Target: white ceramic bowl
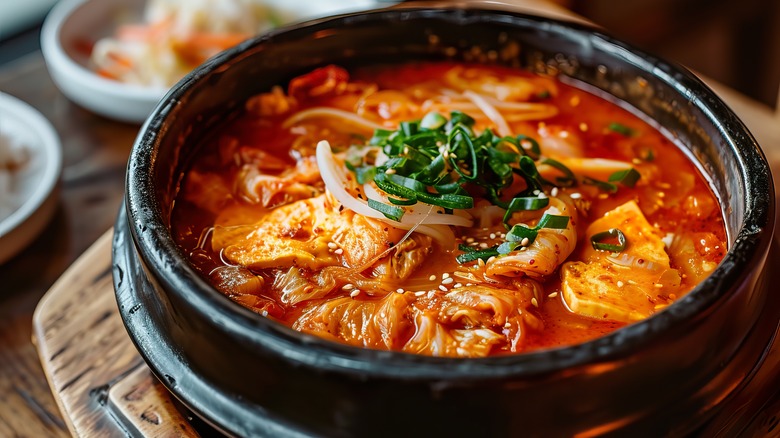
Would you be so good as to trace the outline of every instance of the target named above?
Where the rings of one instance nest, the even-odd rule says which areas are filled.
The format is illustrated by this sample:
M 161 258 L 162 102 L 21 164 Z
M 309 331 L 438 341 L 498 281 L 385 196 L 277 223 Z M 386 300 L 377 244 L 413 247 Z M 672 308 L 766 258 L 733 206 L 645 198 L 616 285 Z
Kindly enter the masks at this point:
M 51 218 L 55 210 L 58 197 L 58 184 L 62 166 L 62 152 L 59 138 L 55 130 L 46 118 L 26 103 L 5 93 L 0 93 L 0 134 L 26 146 L 30 151 L 30 160 L 14 176 L 14 190 L 22 201 L 21 205 L 8 216 L 0 220 L 0 265 L 23 249 L 37 237 Z
M 106 117 L 124 122 L 141 123 L 167 91 L 167 88 L 128 84 L 101 77 L 89 68 L 89 48 L 100 39 L 113 34 L 120 19 L 124 22 L 131 21 L 141 22 L 145 0 L 60 0 L 45 19 L 41 34 L 41 47 L 49 72 L 55 83 L 68 98 L 81 106 Z M 277 12 L 278 16 L 289 22 L 324 16 L 341 12 L 366 9 L 381 5 L 387 5 L 392 2 L 380 0 L 266 0 L 267 4 Z

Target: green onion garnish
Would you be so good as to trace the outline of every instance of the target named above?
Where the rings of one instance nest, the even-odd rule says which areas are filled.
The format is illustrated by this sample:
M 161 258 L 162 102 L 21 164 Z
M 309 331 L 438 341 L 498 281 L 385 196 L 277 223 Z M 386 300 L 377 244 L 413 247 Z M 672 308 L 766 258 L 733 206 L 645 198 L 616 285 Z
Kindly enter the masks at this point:
M 544 228 L 553 229 L 564 229 L 568 226 L 570 218 L 569 216 L 553 215 L 545 213 L 542 218 L 539 222 L 537 226 L 538 229 Z
M 443 116 L 437 112 L 430 112 L 424 116 L 420 123 L 420 127 L 427 130 L 436 130 L 442 127 L 447 123 L 447 119 Z
M 506 225 L 514 212 L 521 211 L 529 211 L 538 210 L 545 207 L 549 204 L 549 198 L 529 197 L 516 197 L 511 200 L 503 217 L 503 221 Z
M 619 252 L 624 250 L 628 244 L 625 236 L 621 229 L 613 228 L 606 231 L 600 232 L 592 236 L 590 240 L 593 248 L 596 250 L 614 252 Z M 617 241 L 617 243 L 613 242 Z
M 615 122 L 611 122 L 608 127 L 609 130 L 617 133 L 622 135 L 626 137 L 631 137 L 636 133 L 633 129 L 626 126 L 622 124 Z
M 584 177 L 582 180 L 583 184 L 595 186 L 602 190 L 612 193 L 616 193 L 618 189 L 617 185 L 611 183 L 598 180 L 588 177 Z
M 495 247 L 489 248 L 483 250 L 466 252 L 457 256 L 456 261 L 461 264 L 473 261 L 479 259 L 487 260 L 491 257 L 499 255 L 499 253 Z
M 534 242 L 539 232 L 542 228 L 555 229 L 565 229 L 568 225 L 570 217 L 566 216 L 553 215 L 545 213 L 542 218 L 536 226 L 531 228 L 521 224 L 516 224 L 507 232 L 506 237 L 507 242 L 519 243 L 516 245 L 503 245 L 499 251 L 504 250 L 509 252 L 515 249 L 518 245 L 527 246 Z M 511 249 L 506 249 L 511 247 Z
M 402 208 L 382 203 L 373 199 L 369 198 L 368 201 L 368 206 L 373 209 L 378 211 L 382 214 L 389 219 L 396 221 L 400 221 L 403 216 L 404 212 Z
M 633 168 L 622 170 L 623 171 L 618 171 L 609 176 L 608 181 L 611 182 L 617 182 L 627 187 L 633 188 L 639 179 L 641 175 Z
M 563 176 L 556 177 L 556 183 L 560 186 L 565 187 L 569 187 L 573 186 L 576 182 L 576 178 L 573 172 L 566 166 L 562 163 L 558 161 L 551 158 L 547 158 L 541 162 L 558 170 L 564 174 Z

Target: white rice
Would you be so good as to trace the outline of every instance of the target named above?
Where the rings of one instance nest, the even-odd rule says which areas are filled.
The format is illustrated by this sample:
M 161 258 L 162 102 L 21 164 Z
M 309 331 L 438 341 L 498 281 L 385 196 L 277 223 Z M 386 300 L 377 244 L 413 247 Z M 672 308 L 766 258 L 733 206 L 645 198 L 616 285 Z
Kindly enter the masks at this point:
M 30 159 L 30 151 L 28 147 L 18 141 L 4 135 L 0 131 L 0 221 L 8 216 L 19 207 L 20 200 L 18 192 L 16 189 L 15 179 L 16 173 L 26 165 Z

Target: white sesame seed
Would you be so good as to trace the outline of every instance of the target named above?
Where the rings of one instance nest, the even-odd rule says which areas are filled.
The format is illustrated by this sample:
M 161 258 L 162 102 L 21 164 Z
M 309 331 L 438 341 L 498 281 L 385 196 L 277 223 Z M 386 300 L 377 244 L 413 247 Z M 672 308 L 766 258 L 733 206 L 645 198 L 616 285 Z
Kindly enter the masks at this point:
M 558 296 L 558 292 L 553 292 L 548 295 L 549 298 L 556 298 Z
M 428 290 L 427 297 L 429 299 L 430 299 L 434 298 L 435 294 L 435 291 L 433 290 L 429 291 Z
M 459 288 L 463 286 L 462 283 L 456 283 L 452 286 L 455 288 Z
M 553 197 L 557 197 L 558 193 L 558 188 L 556 187 L 552 187 L 550 195 Z
M 490 239 L 494 239 L 496 238 L 496 234 L 495 233 L 491 233 L 489 236 Z
M 337 254 L 341 255 L 344 252 L 342 248 L 339 248 L 335 250 L 334 253 Z
M 533 306 L 538 307 L 538 302 L 536 298 L 534 297 L 532 297 L 531 300 L 532 305 L 535 305 Z
M 494 256 L 492 256 L 488 258 L 487 263 L 491 263 L 497 258 Z
M 473 286 L 475 284 L 471 283 L 467 283 L 466 286 L 469 287 Z
M 429 276 L 429 280 L 431 281 L 435 281 L 437 277 L 435 277 L 437 276 L 433 274 Z
M 547 197 L 547 195 L 543 192 L 541 192 L 536 196 L 541 199 L 546 199 Z
M 446 292 L 448 289 L 443 285 L 439 285 L 439 290 Z
M 484 249 L 488 248 L 488 244 L 484 242 L 483 242 L 479 244 L 479 247 L 483 249 Z
M 579 199 L 583 196 L 579 193 L 573 193 L 569 196 L 573 199 Z
M 540 190 L 536 189 L 538 190 L 534 190 L 532 193 L 535 195 L 539 195 L 541 193 Z
M 454 280 L 453 278 L 446 278 L 441 281 L 442 286 L 443 285 L 453 284 Z
M 403 288 L 399 288 L 395 291 L 398 293 L 403 293 L 404 291 L 404 289 Z
M 505 233 L 501 233 L 500 236 L 501 239 L 505 239 L 506 238 L 506 234 Z
M 385 170 L 385 174 L 391 175 L 396 173 L 396 169 L 392 168 L 390 168 Z
M 327 246 L 331 249 L 335 249 L 339 247 L 333 242 L 328 242 Z
M 521 246 L 528 246 L 530 242 L 530 240 L 526 237 L 525 237 L 520 241 Z
M 354 298 L 354 297 L 358 296 L 361 292 L 361 290 L 357 289 L 356 289 L 350 293 L 350 296 Z
M 267 310 L 263 310 L 261 314 L 262 314 L 262 316 L 266 317 L 268 316 L 268 312 Z
M 657 288 L 663 288 L 664 286 L 664 285 L 660 283 L 657 283 L 653 285 Z
M 442 279 L 446 279 L 450 277 L 450 274 L 445 272 L 445 273 L 442 274 Z
M 347 290 L 355 289 L 354 288 L 355 286 L 349 282 L 342 287 L 342 289 Z
M 620 289 L 621 288 L 624 286 L 624 282 L 619 280 L 617 281 L 617 285 Z
M 475 239 L 471 237 L 470 237 L 466 239 L 466 242 L 470 244 L 471 243 L 475 242 Z
M 426 294 L 428 292 L 424 291 L 418 291 L 414 293 L 415 296 L 420 297 Z

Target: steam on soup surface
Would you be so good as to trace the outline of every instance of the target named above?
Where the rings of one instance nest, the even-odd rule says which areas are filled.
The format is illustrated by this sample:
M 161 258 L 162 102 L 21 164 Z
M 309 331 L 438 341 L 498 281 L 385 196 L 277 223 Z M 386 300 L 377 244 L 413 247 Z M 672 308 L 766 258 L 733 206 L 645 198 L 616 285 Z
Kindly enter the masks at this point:
M 423 63 L 347 70 L 330 65 L 293 79 L 285 91 L 280 86 L 248 100 L 245 113 L 206 140 L 202 152 L 185 175 L 174 205 L 171 227 L 178 244 L 188 253 L 192 264 L 217 288 L 239 304 L 301 331 L 352 345 L 432 355 L 474 357 L 521 352 L 583 342 L 653 315 L 679 299 L 714 269 L 727 251 L 720 206 L 702 176 L 681 151 L 653 127 L 612 103 L 552 78 L 504 68 L 454 63 Z

